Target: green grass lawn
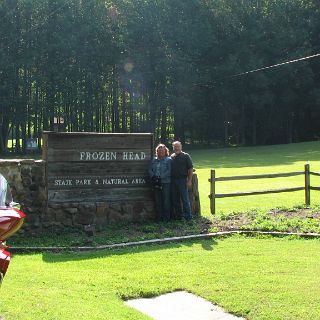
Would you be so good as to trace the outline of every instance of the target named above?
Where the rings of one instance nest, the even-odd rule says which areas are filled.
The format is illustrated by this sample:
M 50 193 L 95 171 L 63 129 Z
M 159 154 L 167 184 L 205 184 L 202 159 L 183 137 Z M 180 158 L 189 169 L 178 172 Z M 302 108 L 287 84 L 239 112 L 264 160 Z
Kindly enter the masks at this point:
M 138 312 L 124 305 L 122 299 L 152 296 L 183 289 L 198 295 L 222 306 L 230 312 L 251 319 L 319 319 L 320 299 L 320 290 L 318 278 L 320 270 L 320 241 L 289 238 L 255 238 L 236 236 L 233 237 L 158 246 L 150 246 L 92 253 L 52 253 L 15 255 L 1 289 L 0 313 L 6 320 L 65 319 L 108 319 L 112 320 L 149 319 Z
M 284 145 L 219 149 L 195 150 L 190 150 L 186 149 L 192 157 L 199 179 L 199 185 L 202 213 L 205 216 L 210 216 L 210 204 L 208 196 L 210 192 L 210 184 L 208 180 L 210 177 L 210 169 L 216 169 L 216 177 L 229 176 L 246 175 L 303 171 L 306 163 L 310 164 L 311 171 L 320 172 L 320 142 L 310 142 L 306 143 L 301 143 Z M 304 205 L 304 191 L 297 192 L 273 194 L 217 199 L 216 203 L 217 215 L 254 210 L 264 211 L 274 208 L 290 208 Z M 216 193 L 223 193 L 275 189 L 289 187 L 304 186 L 304 175 L 296 177 L 234 181 L 220 182 L 216 182 Z M 320 192 L 316 191 L 311 191 L 311 206 L 318 206 L 320 203 Z M 311 185 L 316 186 L 320 186 L 320 178 L 312 176 L 311 179 Z
M 124 305 L 122 299 L 152 296 L 181 289 L 189 291 L 224 307 L 231 312 L 249 319 L 320 319 L 320 288 L 318 284 L 320 249 L 320 241 L 291 238 L 252 238 L 239 236 L 229 238 L 173 244 L 88 253 L 69 253 L 15 254 L 1 289 L 0 320 L 2 315 L 6 320 L 25 319 L 149 319 Z M 189 150 L 197 170 L 203 217 L 210 217 L 209 186 L 210 168 L 216 168 L 216 176 L 226 176 L 303 171 L 304 163 L 310 163 L 312 171 L 320 171 L 320 142 L 275 146 L 202 150 Z M 303 192 L 241 197 L 217 200 L 217 216 L 226 216 L 231 213 L 255 210 L 262 212 L 276 207 L 289 208 L 305 204 Z M 110 239 L 93 239 L 98 243 L 114 241 L 147 239 L 164 232 L 166 237 L 176 235 L 177 230 L 189 228 L 191 233 L 201 232 L 199 222 L 189 225 L 178 222 L 173 222 L 166 227 L 153 224 L 143 225 L 130 234 L 130 225 L 113 230 L 109 226 Z M 217 192 L 219 193 L 300 186 L 304 185 L 304 177 L 256 180 L 247 180 L 217 183 Z M 311 197 L 312 206 L 320 206 L 320 193 L 312 192 Z M 43 242 L 45 234 L 36 239 L 23 244 L 36 245 L 37 241 Z M 273 225 L 263 215 L 259 215 L 260 224 Z M 83 245 L 82 238 L 75 236 L 71 245 Z M 52 238 L 55 244 L 65 245 L 65 241 L 57 236 Z M 312 177 L 311 185 L 319 185 L 320 179 Z

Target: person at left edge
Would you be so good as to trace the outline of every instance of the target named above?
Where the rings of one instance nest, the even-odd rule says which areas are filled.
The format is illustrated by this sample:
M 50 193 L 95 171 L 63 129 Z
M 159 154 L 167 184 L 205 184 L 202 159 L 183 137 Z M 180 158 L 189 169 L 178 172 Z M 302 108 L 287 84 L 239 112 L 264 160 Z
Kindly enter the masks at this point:
M 151 178 L 153 189 L 155 202 L 156 220 L 159 221 L 169 221 L 170 217 L 171 203 L 171 159 L 169 156 L 169 151 L 167 147 L 163 144 L 159 144 L 155 150 L 155 158 L 151 162 L 149 168 L 149 174 Z

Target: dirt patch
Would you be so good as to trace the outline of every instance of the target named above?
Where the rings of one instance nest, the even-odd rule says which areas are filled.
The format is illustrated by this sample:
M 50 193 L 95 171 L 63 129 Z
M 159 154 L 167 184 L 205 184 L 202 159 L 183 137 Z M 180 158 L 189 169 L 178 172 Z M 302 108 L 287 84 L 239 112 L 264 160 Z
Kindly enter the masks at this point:
M 268 212 L 270 215 L 276 217 L 282 215 L 280 216 L 284 216 L 288 218 L 309 218 L 320 219 L 320 212 L 315 212 L 311 209 L 307 209 L 291 210 L 277 210 L 275 209 Z
M 214 219 L 208 231 L 216 229 L 216 231 L 222 231 L 243 230 L 247 229 L 264 230 L 284 231 L 293 232 L 315 232 L 314 228 L 320 227 L 320 212 L 309 209 L 286 210 L 280 209 L 274 209 L 264 214 L 260 214 L 253 212 L 232 215 L 228 215 Z M 307 220 L 309 223 L 306 225 Z

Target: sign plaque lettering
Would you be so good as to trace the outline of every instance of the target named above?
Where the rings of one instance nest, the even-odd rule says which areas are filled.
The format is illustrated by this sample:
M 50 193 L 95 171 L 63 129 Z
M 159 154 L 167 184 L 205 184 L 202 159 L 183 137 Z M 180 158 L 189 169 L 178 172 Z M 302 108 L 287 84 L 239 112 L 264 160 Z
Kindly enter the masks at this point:
M 92 133 L 73 133 L 43 132 L 44 141 L 43 156 L 47 163 L 46 170 L 46 175 L 48 195 L 48 203 L 82 202 L 98 202 L 136 200 L 150 199 L 150 187 L 148 181 L 148 166 L 153 154 L 153 134 L 114 134 Z

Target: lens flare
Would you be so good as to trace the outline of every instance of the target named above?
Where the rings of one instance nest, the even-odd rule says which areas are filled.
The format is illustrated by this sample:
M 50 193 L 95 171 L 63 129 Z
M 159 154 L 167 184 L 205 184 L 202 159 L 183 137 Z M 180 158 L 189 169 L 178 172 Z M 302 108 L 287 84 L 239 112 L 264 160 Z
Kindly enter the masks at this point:
M 127 72 L 131 72 L 133 70 L 134 66 L 132 62 L 126 62 L 124 65 L 124 70 Z

